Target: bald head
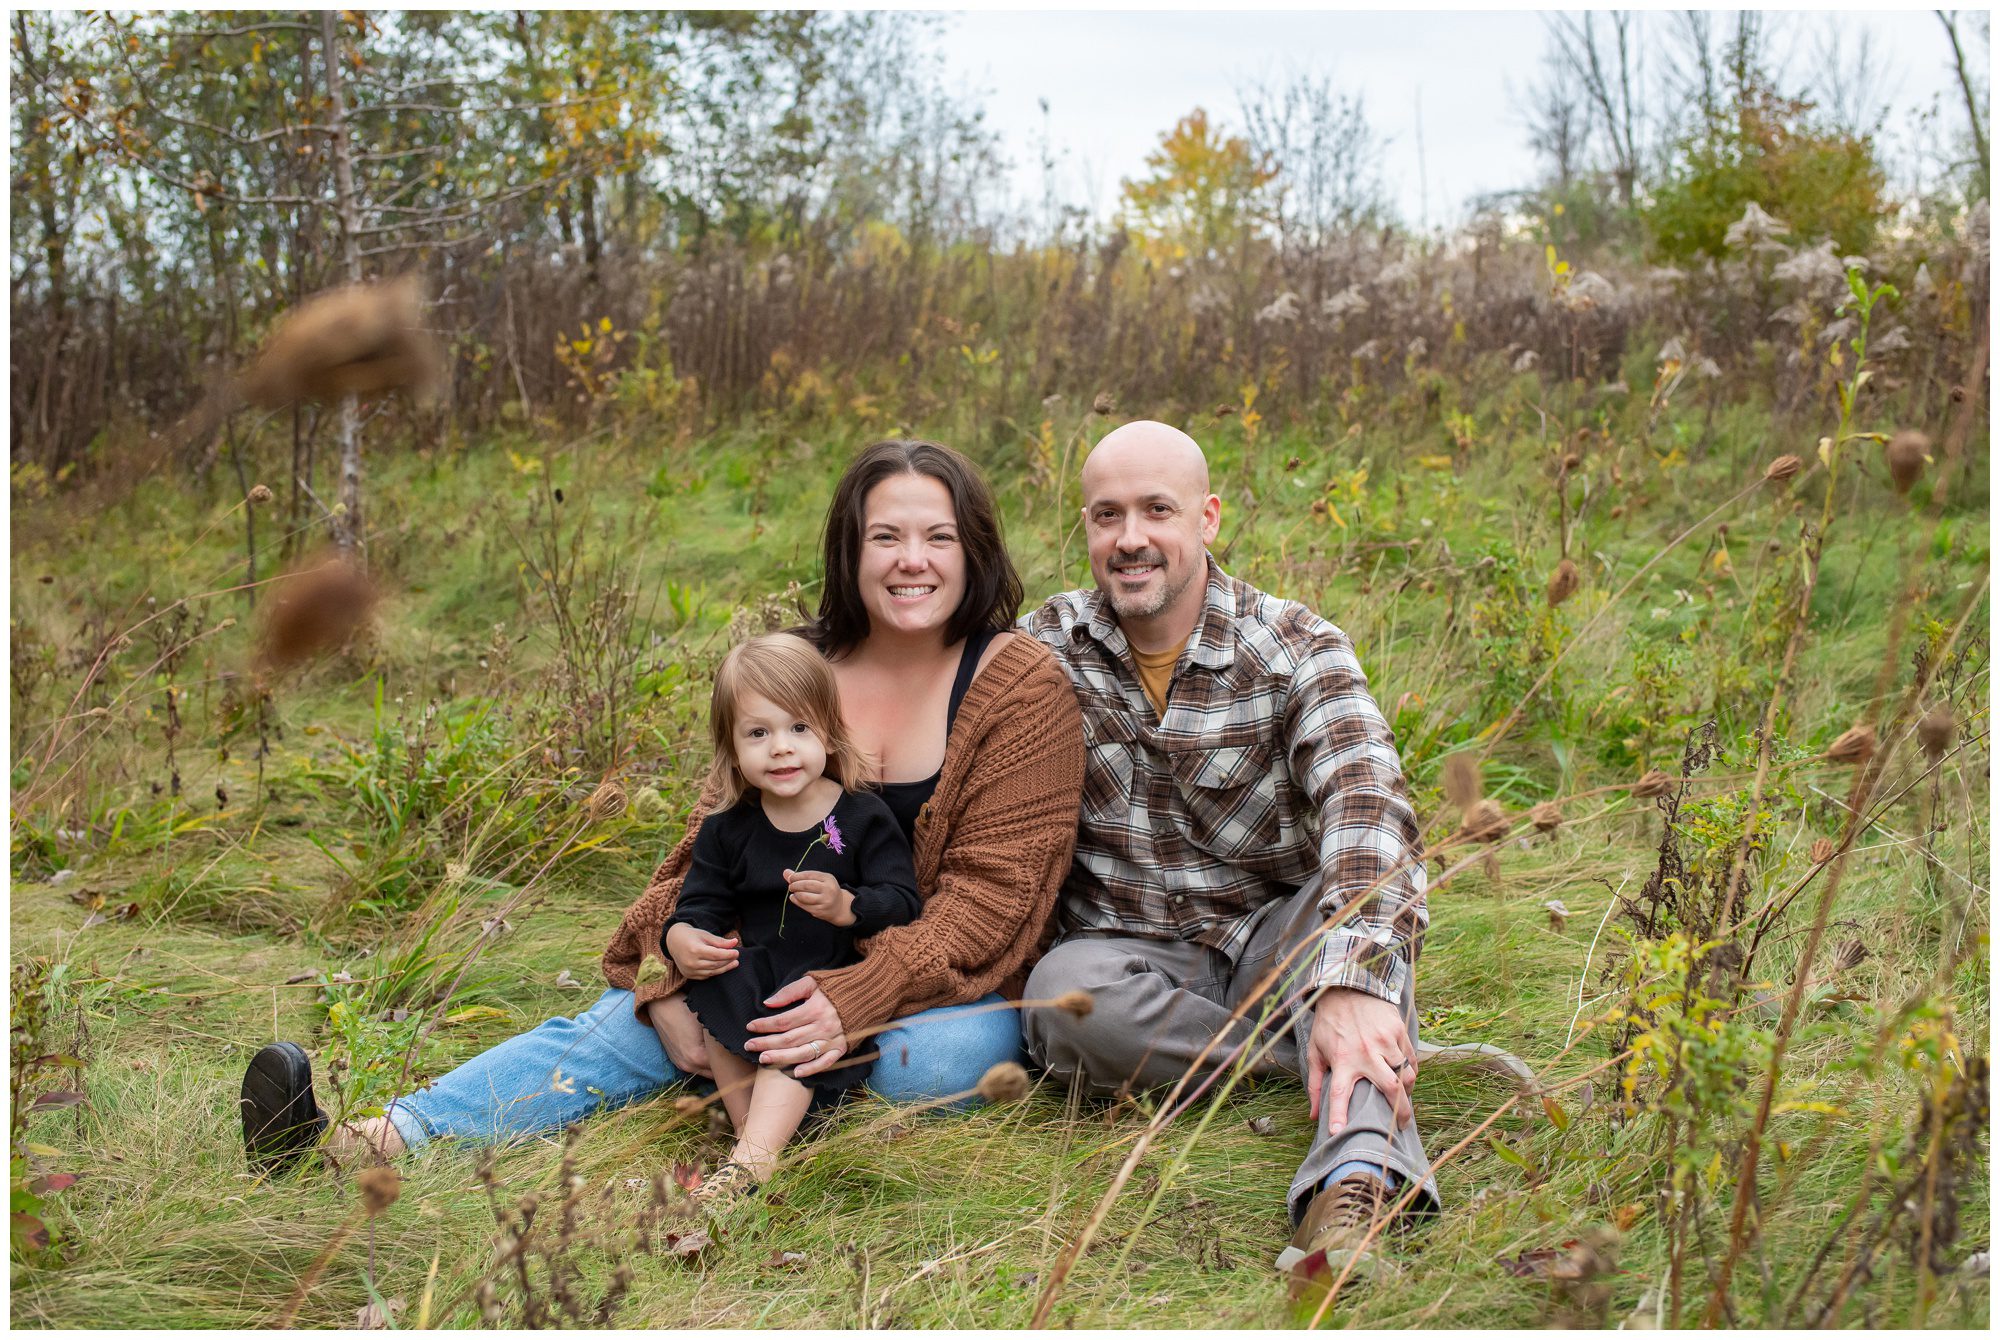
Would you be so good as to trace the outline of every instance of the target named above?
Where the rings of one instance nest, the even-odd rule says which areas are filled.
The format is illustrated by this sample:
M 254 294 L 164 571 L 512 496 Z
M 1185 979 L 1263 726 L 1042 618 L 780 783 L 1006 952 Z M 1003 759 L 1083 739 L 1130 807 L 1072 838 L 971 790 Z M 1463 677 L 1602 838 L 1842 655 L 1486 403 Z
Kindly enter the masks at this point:
M 1183 431 L 1157 421 L 1134 421 L 1112 431 L 1089 453 L 1082 470 L 1084 518 L 1093 575 L 1133 646 L 1146 653 L 1184 644 L 1200 613 L 1205 586 L 1206 546 L 1216 538 L 1221 502 L 1210 492 L 1208 466 L 1199 445 Z
M 1140 473 L 1177 484 L 1184 493 L 1198 501 L 1209 493 L 1209 475 L 1205 456 L 1198 444 L 1183 431 L 1158 421 L 1140 420 L 1123 424 L 1102 438 L 1086 458 L 1081 473 L 1086 499 L 1092 493 L 1094 482 Z

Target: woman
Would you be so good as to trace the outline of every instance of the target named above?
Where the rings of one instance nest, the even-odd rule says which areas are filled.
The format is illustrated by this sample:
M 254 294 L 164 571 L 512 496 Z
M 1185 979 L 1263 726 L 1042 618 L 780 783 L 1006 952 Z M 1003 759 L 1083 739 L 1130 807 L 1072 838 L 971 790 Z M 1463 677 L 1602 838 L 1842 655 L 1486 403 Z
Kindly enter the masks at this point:
M 913 842 L 923 910 L 915 921 L 864 940 L 861 963 L 803 978 L 768 999 L 771 1015 L 751 1025 L 760 1062 L 820 1074 L 849 1054 L 880 1050 L 869 1086 L 893 1102 L 966 1094 L 994 1063 L 1021 1058 L 1016 1012 L 993 1007 L 1018 990 L 1048 928 L 1073 845 L 1085 759 L 1080 716 L 1067 675 L 1035 640 L 1008 631 L 1024 594 L 1003 543 L 996 508 L 973 464 L 937 442 L 892 440 L 867 447 L 845 471 L 829 509 L 824 538 L 825 578 L 817 617 L 801 631 L 833 666 L 849 731 L 880 768 L 882 795 Z M 704 794 L 684 836 L 628 911 L 601 962 L 610 988 L 581 1016 L 553 1019 L 466 1062 L 424 1090 L 392 1101 L 385 1116 L 346 1123 L 326 1135 L 326 1151 L 337 1161 L 366 1148 L 389 1157 L 446 1135 L 488 1140 L 558 1128 L 596 1110 L 650 1098 L 674 1082 L 711 1073 L 699 1026 L 680 995 L 684 983 L 660 944 L 709 798 Z M 240 1103 L 253 1167 L 285 1167 L 313 1148 L 327 1121 L 313 1100 L 309 1060 L 296 1044 L 279 1042 L 260 1051 L 246 1074 Z M 735 962 L 734 939 L 706 935 L 702 949 L 714 966 Z

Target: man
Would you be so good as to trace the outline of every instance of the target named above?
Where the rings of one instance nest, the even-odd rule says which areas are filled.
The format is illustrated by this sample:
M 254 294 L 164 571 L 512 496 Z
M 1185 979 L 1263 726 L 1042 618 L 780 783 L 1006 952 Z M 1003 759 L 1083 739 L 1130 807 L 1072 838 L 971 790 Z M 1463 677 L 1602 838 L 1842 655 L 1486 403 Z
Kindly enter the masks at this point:
M 1179 429 L 1141 420 L 1107 434 L 1083 464 L 1083 517 L 1095 590 L 1058 594 L 1022 621 L 1067 667 L 1083 709 L 1089 754 L 1075 859 L 1062 896 L 1060 938 L 1031 974 L 1026 998 L 1050 1001 L 1078 988 L 1094 994 L 1097 1007 L 1081 1020 L 1052 1007 L 1025 1012 L 1027 1048 L 1049 1072 L 1103 1093 L 1171 1084 L 1193 1064 L 1304 1077 L 1316 1131 L 1289 1194 L 1295 1234 L 1279 1268 L 1338 1269 L 1391 1196 L 1414 1181 L 1425 1209 L 1436 1206 L 1427 1159 L 1411 1118 L 1415 1063 L 1414 965 L 1427 917 L 1419 835 L 1392 739 L 1345 634 L 1301 605 L 1269 596 L 1225 574 L 1206 551 L 1219 532 L 1220 510 L 1200 447 Z

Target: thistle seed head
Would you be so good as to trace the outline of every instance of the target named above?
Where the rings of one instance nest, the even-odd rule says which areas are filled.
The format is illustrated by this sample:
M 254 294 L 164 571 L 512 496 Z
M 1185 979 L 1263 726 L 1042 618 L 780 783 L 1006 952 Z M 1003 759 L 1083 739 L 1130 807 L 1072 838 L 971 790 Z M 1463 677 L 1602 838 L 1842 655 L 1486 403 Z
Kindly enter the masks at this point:
M 1481 798 L 1482 790 L 1478 763 L 1469 753 L 1458 753 L 1447 758 L 1443 771 L 1442 785 L 1447 800 L 1463 814 L 1469 813 Z
M 363 1170 L 357 1177 L 357 1184 L 366 1211 L 370 1218 L 379 1216 L 396 1202 L 400 1195 L 401 1176 L 395 1168 L 387 1165 L 376 1165 Z
M 1846 940 L 1839 948 L 1836 954 L 1833 966 L 1835 972 L 1846 971 L 1858 966 L 1869 957 L 1869 951 L 1864 942 L 1857 938 Z
M 1826 751 L 1824 757 L 1833 762 L 1862 765 L 1877 751 L 1877 737 L 1873 727 L 1863 724 L 1851 728 L 1839 735 Z
M 1563 818 L 1559 805 L 1552 801 L 1545 801 L 1533 806 L 1528 813 L 1528 819 L 1537 831 L 1545 833 L 1555 831 L 1561 823 Z
M 1905 429 L 1894 434 L 1886 446 L 1886 455 L 1892 483 L 1899 494 L 1906 494 L 1921 475 L 1924 465 L 1930 462 L 1930 439 L 1922 432 L 1912 429 Z
M 257 506 L 271 501 L 274 495 L 266 485 L 259 483 L 251 488 L 247 496 L 247 503 L 251 506 Z
M 584 810 L 586 822 L 593 823 L 621 815 L 627 807 L 627 797 L 623 788 L 615 781 L 607 780 L 596 787 L 585 801 Z
M 1509 827 L 1509 819 L 1502 805 L 1497 801 L 1488 798 L 1479 800 L 1466 812 L 1460 832 L 1463 837 L 1475 842 L 1489 842 L 1496 841 L 1505 836 Z
M 1077 989 L 1065 993 L 1053 1002 L 1053 1007 L 1080 1019 L 1088 1017 L 1094 1011 L 1094 996 L 1088 991 Z
M 1917 722 L 1916 732 L 1921 746 L 1926 754 L 1934 761 L 1941 757 L 1950 746 L 1955 735 L 1956 725 L 1952 711 L 1948 705 L 1942 704 L 1935 707 Z
M 1814 841 L 1810 849 L 1809 858 L 1812 864 L 1816 866 L 1823 865 L 1832 859 L 1837 850 L 1836 844 L 1829 839 L 1819 838 Z
M 1564 558 L 1557 565 L 1548 582 L 1546 595 L 1548 607 L 1556 608 L 1574 594 L 1580 584 L 1580 571 L 1572 559 Z
M 1115 399 L 1112 393 L 1108 391 L 1100 391 L 1094 398 L 1092 405 L 1092 412 L 1098 415 L 1109 415 L 1115 411 Z
M 1009 1061 L 997 1063 L 986 1071 L 977 1087 L 977 1092 L 983 1100 L 994 1103 L 1011 1102 L 1024 1098 L 1032 1085 L 1026 1070 L 1017 1063 Z
M 1630 794 L 1635 798 L 1653 798 L 1666 795 L 1674 789 L 1674 778 L 1665 772 L 1658 769 L 1653 769 L 1644 774 L 1632 787 Z
M 1782 483 L 1797 475 L 1803 467 L 1803 462 L 1799 456 L 1786 454 L 1776 458 L 1768 464 L 1764 472 L 1765 481 L 1776 483 Z

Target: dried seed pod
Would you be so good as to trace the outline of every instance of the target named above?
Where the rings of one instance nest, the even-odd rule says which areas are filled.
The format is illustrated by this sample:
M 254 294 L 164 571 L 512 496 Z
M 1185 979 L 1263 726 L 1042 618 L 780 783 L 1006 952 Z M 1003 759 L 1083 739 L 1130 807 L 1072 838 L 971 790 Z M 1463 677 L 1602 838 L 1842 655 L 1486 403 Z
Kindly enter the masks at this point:
M 367 1214 L 372 1218 L 380 1215 L 396 1202 L 400 1195 L 401 1177 L 396 1168 L 383 1164 L 364 1169 L 357 1177 L 357 1185 Z
M 1940 703 L 1917 722 L 1916 733 L 1921 746 L 1926 754 L 1934 761 L 1942 756 L 1951 745 L 1956 731 L 1956 723 L 1950 707 Z
M 594 789 L 585 802 L 584 811 L 586 822 L 594 823 L 621 815 L 627 807 L 627 795 L 618 782 L 607 780 Z
M 1574 561 L 1565 557 L 1557 565 L 1548 582 L 1546 595 L 1548 606 L 1552 608 L 1559 606 L 1575 593 L 1580 583 L 1580 573 Z
M 1814 841 L 1810 849 L 1809 858 L 1812 864 L 1816 866 L 1825 864 L 1833 858 L 1837 850 L 1836 844 L 1829 839 L 1819 838 Z
M 1553 931 L 1560 933 L 1565 929 L 1570 912 L 1564 903 L 1558 899 L 1545 900 L 1544 906 L 1548 913 L 1550 926 Z
M 1499 802 L 1491 799 L 1480 799 L 1466 813 L 1460 831 L 1462 837 L 1475 842 L 1489 842 L 1496 841 L 1505 836 L 1510 826 L 1508 816 Z
M 1092 412 L 1099 415 L 1109 415 L 1115 411 L 1115 399 L 1112 393 L 1108 391 L 1100 391 L 1094 398 L 1092 405 Z
M 1861 764 L 1871 758 L 1877 747 L 1877 737 L 1873 727 L 1864 724 L 1855 726 L 1844 732 L 1829 746 L 1824 755 L 1827 760 L 1840 763 Z
M 977 1092 L 982 1099 L 994 1103 L 1015 1101 L 1025 1096 L 1031 1087 L 1029 1076 L 1023 1067 L 1014 1061 L 999 1062 L 986 1071 L 977 1087 Z
M 1675 779 L 1664 771 L 1653 769 L 1644 774 L 1639 780 L 1632 785 L 1630 794 L 1635 798 L 1653 798 L 1666 795 L 1674 789 Z
M 1482 794 L 1479 765 L 1469 753 L 1453 754 L 1445 760 L 1442 784 L 1446 799 L 1463 813 L 1467 813 L 1477 804 Z
M 1565 475 L 1581 467 L 1583 459 L 1578 453 L 1570 452 L 1563 457 L 1561 463 L 1561 470 Z
M 1833 963 L 1833 972 L 1846 971 L 1858 966 L 1869 957 L 1869 951 L 1865 943 L 1857 938 L 1851 938 L 1842 944 L 1837 951 Z
M 1094 996 L 1086 990 L 1078 989 L 1064 993 L 1053 1002 L 1053 1007 L 1079 1019 L 1088 1017 L 1094 1011 Z
M 260 483 L 253 486 L 247 496 L 246 503 L 251 506 L 257 506 L 271 501 L 274 495 L 266 485 Z
M 1623 504 L 1616 504 L 1610 510 L 1609 514 L 1612 519 L 1617 519 L 1622 517 L 1625 513 L 1626 509 Z
M 1894 434 L 1886 446 L 1886 457 L 1892 482 L 1898 494 L 1906 494 L 1921 475 L 1924 465 L 1930 462 L 1930 439 L 1922 432 L 1912 429 L 1905 429 Z
M 299 570 L 275 586 L 273 597 L 263 607 L 261 634 L 262 656 L 269 665 L 281 669 L 339 647 L 363 625 L 377 601 L 377 591 L 365 575 L 349 561 L 337 557 Z
M 1528 811 L 1529 822 L 1540 832 L 1547 833 L 1556 830 L 1562 822 L 1562 813 L 1560 808 L 1554 801 L 1540 802 Z
M 1764 472 L 1765 481 L 1776 483 L 1780 483 L 1788 480 L 1798 474 L 1803 467 L 1803 462 L 1799 456 L 1786 454 L 1776 458 L 1768 464 Z

